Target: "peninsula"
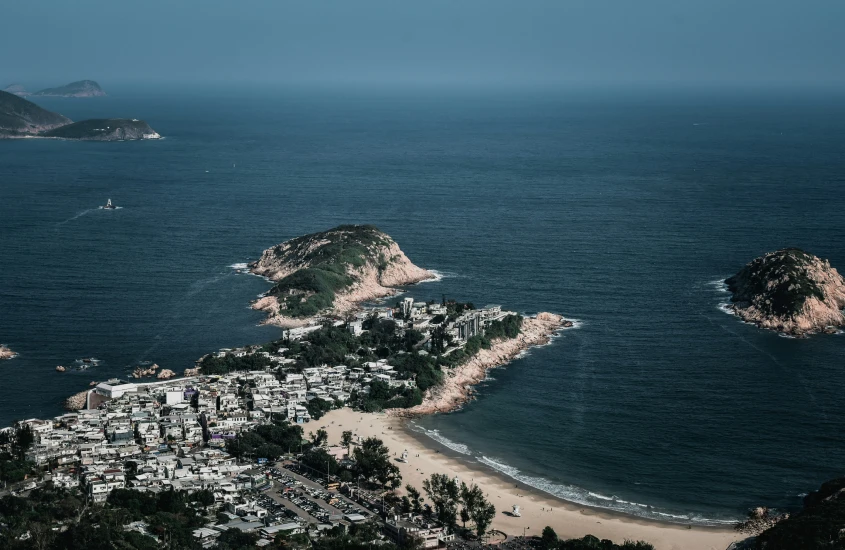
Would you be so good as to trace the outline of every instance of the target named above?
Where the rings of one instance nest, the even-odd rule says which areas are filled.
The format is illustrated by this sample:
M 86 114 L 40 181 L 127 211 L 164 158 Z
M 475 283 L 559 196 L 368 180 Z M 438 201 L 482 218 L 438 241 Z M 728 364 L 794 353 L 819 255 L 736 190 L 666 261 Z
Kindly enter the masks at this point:
M 137 119 L 94 119 L 75 122 L 60 114 L 52 112 L 12 93 L 0 91 L 0 138 L 48 138 L 74 140 L 109 141 L 151 139 L 158 139 L 162 137 L 145 122 Z
M 845 280 L 829 262 L 797 248 L 787 248 L 760 256 L 745 266 L 736 275 L 724 280 L 732 294 L 731 308 L 741 319 L 767 329 L 798 336 L 824 331 L 831 332 L 845 323 L 842 310 L 845 305 Z
M 264 251 L 260 259 L 248 265 L 251 272 L 268 278 L 276 283 L 253 307 L 269 313 L 266 323 L 284 327 L 293 327 L 311 324 L 322 314 L 341 316 L 357 308 L 360 303 L 396 294 L 396 286 L 408 285 L 435 278 L 434 274 L 413 264 L 391 238 L 371 225 L 343 225 L 332 229 L 291 239 Z

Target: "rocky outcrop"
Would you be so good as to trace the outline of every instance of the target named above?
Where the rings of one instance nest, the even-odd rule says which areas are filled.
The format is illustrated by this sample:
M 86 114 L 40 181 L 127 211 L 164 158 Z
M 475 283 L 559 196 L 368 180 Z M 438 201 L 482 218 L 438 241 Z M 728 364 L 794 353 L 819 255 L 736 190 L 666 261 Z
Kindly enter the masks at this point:
M 188 368 L 184 370 L 183 375 L 183 376 L 187 377 L 191 377 L 198 376 L 201 370 L 198 366 L 194 368 Z
M 137 379 L 149 376 L 155 376 L 156 372 L 160 366 L 154 363 L 148 367 L 139 366 L 134 369 L 130 377 Z
M 156 378 L 158 379 L 162 379 L 163 380 L 172 378 L 176 376 L 175 372 L 169 369 L 162 369 L 158 374 Z
M 725 282 L 733 294 L 731 308 L 741 319 L 764 328 L 792 335 L 801 335 L 828 330 L 845 324 L 842 310 L 845 305 L 845 280 L 829 262 L 796 248 L 789 248 L 766 254 L 754 260 L 741 269 L 735 276 L 728 278 Z
M 410 417 L 449 412 L 460 407 L 471 398 L 474 386 L 485 379 L 489 369 L 507 364 L 528 348 L 548 343 L 552 335 L 562 328 L 572 327 L 573 323 L 564 319 L 560 315 L 544 312 L 533 318 L 524 318 L 519 335 L 514 338 L 494 340 L 490 349 L 482 349 L 467 361 L 446 373 L 442 383 L 427 390 L 421 404 L 408 409 L 391 409 L 387 411 L 391 416 Z
M 87 397 L 89 390 L 85 390 L 71 396 L 66 399 L 64 404 L 66 409 L 72 411 L 85 409 L 87 402 Z
M 434 278 L 432 273 L 413 264 L 390 236 L 369 225 L 345 225 L 326 231 L 292 239 L 264 251 L 260 259 L 249 266 L 251 272 L 268 278 L 276 283 L 266 296 L 253 304 L 254 308 L 266 311 L 269 316 L 266 322 L 285 327 L 301 326 L 312 322 L 321 315 L 342 315 L 358 307 L 361 302 L 377 299 L 397 293 L 396 286 L 408 285 Z
M 53 97 L 101 97 L 106 95 L 98 83 L 92 80 L 77 81 L 61 86 L 53 88 L 49 88 L 36 92 L 34 96 Z
M 0 345 L 0 360 L 6 360 L 14 358 L 17 354 L 7 347 Z

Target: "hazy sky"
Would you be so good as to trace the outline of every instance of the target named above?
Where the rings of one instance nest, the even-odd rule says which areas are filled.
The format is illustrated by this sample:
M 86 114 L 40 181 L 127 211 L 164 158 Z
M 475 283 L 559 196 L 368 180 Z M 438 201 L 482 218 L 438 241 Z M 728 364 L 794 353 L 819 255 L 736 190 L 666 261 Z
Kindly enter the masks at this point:
M 0 25 L 0 85 L 15 82 L 44 85 L 88 77 L 106 83 L 140 79 L 172 82 L 223 81 L 344 84 L 357 83 L 519 85 L 680 83 L 685 84 L 845 84 L 845 0 L 417 0 L 413 2 L 401 0 L 201 0 L 11 0 L 3 3 Z

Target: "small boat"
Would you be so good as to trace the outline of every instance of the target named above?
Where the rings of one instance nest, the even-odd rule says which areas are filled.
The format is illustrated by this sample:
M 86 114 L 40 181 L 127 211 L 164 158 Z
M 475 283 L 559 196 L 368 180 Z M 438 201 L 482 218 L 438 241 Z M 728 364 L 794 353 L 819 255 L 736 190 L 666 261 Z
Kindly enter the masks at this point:
M 107 204 L 104 206 L 99 207 L 102 209 L 114 209 L 118 208 L 116 206 L 112 204 L 110 197 L 108 200 L 107 198 Z

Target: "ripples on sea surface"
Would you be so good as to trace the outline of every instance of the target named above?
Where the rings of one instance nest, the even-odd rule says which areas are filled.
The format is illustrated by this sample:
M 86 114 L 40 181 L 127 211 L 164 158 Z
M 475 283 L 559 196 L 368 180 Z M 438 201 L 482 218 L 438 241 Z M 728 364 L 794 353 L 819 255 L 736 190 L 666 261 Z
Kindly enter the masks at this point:
M 524 312 L 548 310 L 579 318 L 583 325 L 501 370 L 482 385 L 479 399 L 455 414 L 421 419 L 418 424 L 500 471 L 569 499 L 648 515 L 667 514 L 700 521 L 733 519 L 751 505 L 793 506 L 801 494 L 838 475 L 845 460 L 841 335 L 788 340 L 743 324 L 718 308 L 728 297 L 716 282 L 757 255 L 784 246 L 800 246 L 845 269 L 843 240 L 845 104 L 825 96 L 655 94 L 619 96 L 596 94 L 449 96 L 300 94 L 288 92 L 238 94 L 142 96 L 116 90 L 112 97 L 92 101 L 44 100 L 43 104 L 75 119 L 96 116 L 132 116 L 145 119 L 167 139 L 157 142 L 100 144 L 26 140 L 0 143 L 0 339 L 22 355 L 0 366 L 0 420 L 59 414 L 61 399 L 94 381 L 127 374 L 129 366 L 146 359 L 179 372 L 208 350 L 272 339 L 279 330 L 257 326 L 261 316 L 246 305 L 269 286 L 261 278 L 238 275 L 232 266 L 256 258 L 264 248 L 290 237 L 344 223 L 374 223 L 392 235 L 415 262 L 443 273 L 443 280 L 411 289 L 416 297 L 438 299 L 442 294 L 480 304 L 497 303 Z M 104 362 L 84 372 L 55 373 L 55 367 L 91 355 Z M 108 197 L 123 210 L 98 211 Z

